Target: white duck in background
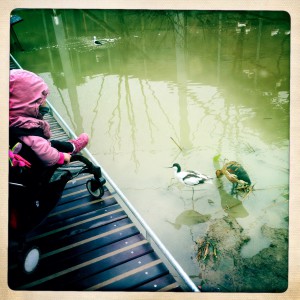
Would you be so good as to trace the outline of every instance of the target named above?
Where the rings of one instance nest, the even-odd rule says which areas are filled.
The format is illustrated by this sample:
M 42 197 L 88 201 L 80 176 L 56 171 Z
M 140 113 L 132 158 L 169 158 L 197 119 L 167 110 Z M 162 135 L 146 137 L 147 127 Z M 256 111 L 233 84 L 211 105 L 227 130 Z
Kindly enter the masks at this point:
M 195 171 L 188 170 L 184 171 L 181 170 L 181 166 L 177 163 L 174 163 L 170 168 L 174 168 L 174 174 L 175 178 L 177 178 L 179 182 L 183 183 L 185 185 L 193 188 L 193 195 L 194 193 L 194 187 L 198 185 L 208 183 L 212 183 L 213 178 Z
M 95 35 L 93 38 L 93 41 L 94 45 L 100 46 L 108 43 L 113 43 L 121 39 L 120 37 L 118 38 L 109 38 L 97 39 Z
M 93 39 L 94 44 L 97 45 L 103 45 L 103 43 L 99 40 L 96 39 L 96 36 L 94 36 Z

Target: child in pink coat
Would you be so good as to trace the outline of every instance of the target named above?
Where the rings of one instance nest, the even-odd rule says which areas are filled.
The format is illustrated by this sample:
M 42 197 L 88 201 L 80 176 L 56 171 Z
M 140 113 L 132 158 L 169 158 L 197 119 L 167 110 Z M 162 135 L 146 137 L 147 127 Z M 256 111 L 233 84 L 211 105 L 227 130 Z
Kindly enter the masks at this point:
M 10 70 L 10 77 L 9 120 L 9 128 L 10 134 L 16 137 L 24 144 L 31 148 L 42 165 L 47 167 L 56 165 L 60 165 L 70 162 L 71 154 L 80 152 L 88 143 L 89 138 L 86 133 L 81 134 L 77 139 L 71 140 L 65 142 L 54 140 L 49 141 L 51 136 L 50 125 L 43 118 L 42 110 L 46 104 L 46 98 L 49 93 L 48 86 L 41 77 L 29 71 L 18 69 Z M 12 147 L 15 145 L 9 145 Z

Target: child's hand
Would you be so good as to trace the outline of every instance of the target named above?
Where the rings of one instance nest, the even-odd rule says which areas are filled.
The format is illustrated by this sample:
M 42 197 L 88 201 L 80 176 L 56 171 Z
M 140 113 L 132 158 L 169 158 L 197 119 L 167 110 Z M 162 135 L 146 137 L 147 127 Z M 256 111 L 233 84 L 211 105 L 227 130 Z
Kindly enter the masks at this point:
M 68 153 L 63 153 L 64 157 L 64 163 L 66 164 L 70 163 L 71 155 Z

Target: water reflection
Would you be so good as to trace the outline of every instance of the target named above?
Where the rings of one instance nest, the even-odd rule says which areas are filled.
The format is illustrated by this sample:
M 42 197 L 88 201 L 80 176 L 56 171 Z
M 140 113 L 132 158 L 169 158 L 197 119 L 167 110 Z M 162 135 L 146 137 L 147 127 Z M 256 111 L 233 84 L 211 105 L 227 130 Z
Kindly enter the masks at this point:
M 77 133 L 85 131 L 92 137 L 88 148 L 104 167 L 190 275 L 199 283 L 199 270 L 190 258 L 193 254 L 191 247 L 197 236 L 205 236 L 209 223 L 227 216 L 239 223 L 250 237 L 248 256 L 258 255 L 265 243 L 259 235 L 263 221 L 271 227 L 287 227 L 288 206 L 280 206 L 283 192 L 287 190 L 289 169 L 289 105 L 290 21 L 287 14 L 280 12 L 144 11 L 84 10 L 58 10 L 53 17 L 53 10 L 21 10 L 17 12 L 24 18 L 23 26 L 15 29 L 25 51 L 20 53 L 16 48 L 14 54 L 23 67 L 38 73 L 45 78 L 51 89 L 51 101 Z M 177 189 L 167 190 L 171 175 L 163 168 L 176 160 L 186 167 L 212 176 L 217 168 L 211 160 L 218 153 L 231 160 L 237 160 L 243 164 L 256 185 L 256 193 L 244 201 L 233 196 L 222 181 L 216 180 L 211 187 L 194 193 L 198 198 L 191 203 L 191 192 L 186 193 Z M 114 41 L 100 46 L 93 45 L 93 36 Z M 268 290 L 268 278 L 260 283 Z M 203 223 L 202 216 L 210 216 L 211 220 Z M 40 32 L 34 30 L 37 26 L 45 30 Z M 217 281 L 211 273 L 211 282 Z M 173 226 L 164 220 L 169 219 Z M 178 239 L 182 247 L 178 248 Z
M 59 56 L 61 60 L 63 76 L 63 80 L 65 80 L 68 93 L 68 99 L 71 101 L 65 101 L 64 97 L 61 99 L 66 107 L 70 106 L 71 110 L 67 109 L 67 113 L 73 112 L 74 118 L 69 119 L 73 121 L 72 124 L 77 132 L 83 132 L 82 119 L 79 108 L 78 102 L 78 98 L 76 85 L 76 81 L 74 75 L 75 73 L 71 65 L 70 53 L 66 47 L 66 40 L 63 21 L 61 15 L 55 14 L 52 18 L 53 26 L 57 43 L 58 44 Z
M 212 215 L 204 215 L 194 210 L 186 210 L 177 216 L 174 222 L 174 223 L 170 221 L 166 221 L 170 224 L 173 225 L 175 229 L 179 230 L 183 225 L 191 227 L 191 226 L 206 222 L 210 220 L 211 216 Z
M 188 119 L 187 91 L 186 73 L 185 54 L 185 31 L 184 16 L 183 12 L 175 12 L 173 15 L 175 43 L 176 57 L 176 62 L 178 89 L 179 109 L 180 123 L 179 121 L 180 129 L 180 141 L 179 139 L 180 145 L 184 148 L 189 149 L 193 146 L 190 140 L 190 131 Z
M 232 189 L 229 193 L 228 188 L 225 187 L 224 180 L 221 179 L 223 178 L 218 178 L 217 181 L 218 186 L 218 190 L 220 197 L 221 201 L 221 205 L 225 213 L 229 216 L 235 219 L 247 217 L 249 214 L 245 208 L 243 204 L 243 202 L 244 198 L 240 199 L 240 195 L 238 193 L 232 194 Z M 221 166 L 219 161 L 219 157 L 215 157 L 213 161 L 215 169 L 216 170 L 220 170 Z

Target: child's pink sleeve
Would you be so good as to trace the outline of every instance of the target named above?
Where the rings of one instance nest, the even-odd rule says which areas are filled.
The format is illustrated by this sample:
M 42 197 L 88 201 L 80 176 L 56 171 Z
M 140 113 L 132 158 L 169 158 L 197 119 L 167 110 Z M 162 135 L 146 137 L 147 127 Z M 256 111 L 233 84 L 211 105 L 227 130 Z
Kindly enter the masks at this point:
M 64 154 L 61 152 L 59 152 L 60 157 L 57 163 L 58 164 L 60 165 L 64 164 Z
M 49 141 L 41 137 L 37 136 L 23 136 L 19 138 L 34 151 L 39 158 L 44 164 L 46 166 L 52 166 L 56 164 L 64 164 L 62 163 L 61 163 L 63 155 L 64 154 L 60 152 L 56 149 L 52 147 Z

